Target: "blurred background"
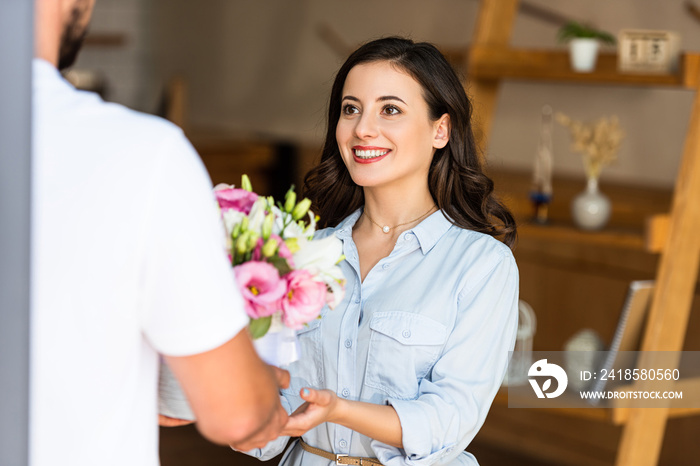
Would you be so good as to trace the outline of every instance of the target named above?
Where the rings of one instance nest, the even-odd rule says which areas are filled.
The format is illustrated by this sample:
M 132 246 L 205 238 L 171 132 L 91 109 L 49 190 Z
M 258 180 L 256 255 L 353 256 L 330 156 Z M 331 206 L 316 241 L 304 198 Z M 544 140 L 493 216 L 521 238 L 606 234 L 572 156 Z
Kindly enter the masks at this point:
M 181 79 L 185 100 L 183 111 L 185 128 L 195 139 L 204 134 L 243 141 L 284 144 L 317 151 L 324 133 L 324 118 L 328 95 L 334 75 L 350 51 L 365 41 L 389 35 L 404 35 L 418 41 L 429 41 L 447 51 L 468 51 L 479 6 L 479 0 L 358 0 L 351 2 L 312 0 L 267 0 L 260 2 L 236 0 L 99 0 L 91 27 L 92 36 L 74 68 L 94 72 L 104 80 L 105 98 L 151 114 L 162 110 L 163 99 L 175 79 Z M 674 183 L 691 104 L 683 91 L 589 86 L 543 85 L 537 83 L 505 82 L 499 101 L 487 156 L 491 167 L 529 170 L 538 144 L 541 107 L 546 104 L 577 119 L 587 120 L 617 114 L 628 136 L 621 148 L 617 163 L 605 171 L 602 178 L 668 188 Z M 532 4 L 573 19 L 589 22 L 614 34 L 624 28 L 674 30 L 681 35 L 683 49 L 694 49 L 700 42 L 700 21 L 687 11 L 684 0 L 570 0 L 563 2 L 528 0 Z M 516 18 L 511 43 L 521 48 L 564 48 L 556 42 L 557 25 L 522 11 Z M 554 128 L 554 173 L 582 175 L 580 158 L 570 152 L 568 134 L 562 126 Z
M 433 43 L 446 53 L 462 77 L 468 73 L 468 50 L 474 34 L 479 8 L 479 0 L 357 0 L 350 2 L 319 0 L 200 0 L 98 0 L 87 45 L 69 76 L 78 86 L 100 92 L 106 100 L 166 117 L 182 127 L 197 149 L 215 182 L 239 183 L 241 173 L 250 174 L 256 192 L 281 196 L 292 182 L 298 184 L 320 154 L 327 100 L 334 75 L 350 51 L 368 40 L 395 34 Z M 486 154 L 489 173 L 523 225 L 515 254 L 521 271 L 521 297 L 532 305 L 538 322 L 533 344 L 535 350 L 560 350 L 580 329 L 592 329 L 606 345 L 612 339 L 631 280 L 654 279 L 659 257 L 640 246 L 647 216 L 668 210 L 689 123 L 693 95 L 686 90 L 581 84 L 504 81 L 500 87 Z M 470 447 L 484 465 L 613 465 L 622 427 L 589 419 L 508 408 L 496 402 L 485 425 Z M 530 220 L 528 190 L 541 135 L 541 115 L 544 104 L 577 120 L 588 121 L 616 115 L 625 134 L 614 164 L 603 170 L 599 186 L 612 198 L 612 220 L 600 233 L 583 233 L 570 226 L 569 202 L 587 184 L 580 154 L 572 153 L 568 130 L 555 122 L 552 128 L 553 195 L 549 223 L 563 228 L 562 233 L 527 227 Z M 625 28 L 675 31 L 680 35 L 682 51 L 700 50 L 700 16 L 694 2 L 681 0 L 570 0 L 563 2 L 528 0 L 521 2 L 510 41 L 512 48 L 564 49 L 555 39 L 562 20 L 571 19 L 590 23 L 614 35 Z M 214 447 L 203 441 L 192 427 L 162 429 L 162 462 L 164 466 L 256 463 L 225 448 Z M 700 465 L 700 418 L 671 419 L 668 423 L 659 465 Z M 685 350 L 700 350 L 700 311 L 696 298 L 685 341 Z M 468 94 L 473 84 L 464 79 Z M 479 104 L 474 113 L 479 122 Z

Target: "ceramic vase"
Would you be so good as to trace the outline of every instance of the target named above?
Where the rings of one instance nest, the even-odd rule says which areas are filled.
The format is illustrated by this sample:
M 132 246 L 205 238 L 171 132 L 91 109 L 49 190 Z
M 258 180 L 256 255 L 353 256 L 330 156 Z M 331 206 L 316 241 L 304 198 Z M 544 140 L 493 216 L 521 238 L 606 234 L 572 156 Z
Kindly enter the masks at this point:
M 589 178 L 587 183 L 586 190 L 575 197 L 572 203 L 571 210 L 573 221 L 579 227 L 586 230 L 597 230 L 603 228 L 607 223 L 610 217 L 611 211 L 611 204 L 609 199 L 599 190 L 597 178 Z
M 582 72 L 586 73 L 591 72 L 595 69 L 599 47 L 599 43 L 596 39 L 584 38 L 576 38 L 569 41 L 570 61 L 572 69 L 578 72 Z

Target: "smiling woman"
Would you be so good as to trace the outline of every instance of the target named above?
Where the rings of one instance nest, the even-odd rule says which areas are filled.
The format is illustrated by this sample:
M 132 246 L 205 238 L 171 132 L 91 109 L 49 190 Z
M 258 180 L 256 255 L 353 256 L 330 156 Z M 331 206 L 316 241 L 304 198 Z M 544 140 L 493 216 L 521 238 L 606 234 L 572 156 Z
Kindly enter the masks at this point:
M 400 38 L 387 38 L 365 44 L 351 55 L 338 72 L 331 92 L 326 138 L 320 164 L 308 173 L 305 180 L 306 195 L 314 201 L 314 207 L 328 227 L 334 225 L 365 204 L 364 184 L 352 176 L 353 166 L 347 164 L 350 149 L 355 151 L 355 162 L 385 155 L 389 159 L 401 157 L 402 161 L 412 153 L 420 153 L 429 163 L 428 176 L 420 180 L 419 186 L 427 186 L 435 204 L 457 226 L 501 237 L 510 245 L 514 244 L 516 232 L 514 220 L 509 211 L 492 196 L 493 182 L 483 173 L 471 126 L 472 107 L 455 72 L 439 51 L 429 43 L 416 43 Z M 391 143 L 390 137 L 402 130 L 412 138 L 434 131 L 433 140 L 417 139 L 418 146 L 410 147 L 414 141 L 402 138 L 402 155 L 381 154 L 392 147 L 383 147 L 376 142 Z M 354 147 L 346 145 L 355 133 Z M 363 91 L 374 95 L 359 95 Z M 375 139 L 373 132 L 380 132 Z M 416 213 L 422 210 L 415 206 Z
M 367 188 L 390 187 L 397 190 L 406 190 L 401 185 L 410 185 L 413 189 L 421 188 L 427 191 L 429 169 L 434 151 L 446 145 L 450 122 L 449 115 L 445 114 L 433 122 L 429 117 L 428 107 L 422 95 L 421 86 L 411 76 L 385 61 L 359 64 L 349 72 L 343 90 L 342 109 L 335 133 L 337 144 L 346 167 L 355 184 Z M 429 196 L 423 196 L 422 205 L 413 206 L 416 211 L 423 211 L 435 205 Z
M 291 384 L 283 394 L 283 405 L 293 413 L 283 433 L 302 439 L 292 444 L 282 461 L 285 466 L 302 464 L 327 465 L 329 459 L 346 464 L 432 465 L 436 464 L 478 464 L 473 456 L 465 450 L 480 428 L 504 376 L 509 350 L 513 349 L 517 320 L 518 272 L 510 249 L 496 238 L 501 237 L 509 246 L 516 238 L 512 215 L 492 196 L 493 184 L 482 172 L 470 127 L 471 107 L 457 76 L 435 46 L 394 37 L 366 43 L 351 55 L 336 76 L 330 99 L 327 135 L 321 163 L 306 176 L 306 194 L 329 227 L 317 233 L 319 237 L 336 236 L 343 242 L 344 259 L 340 265 L 347 280 L 345 299 L 332 312 L 322 311 L 323 319 L 300 334 L 302 358 L 290 366 Z M 283 437 L 250 454 L 267 460 L 283 449 L 288 437 Z

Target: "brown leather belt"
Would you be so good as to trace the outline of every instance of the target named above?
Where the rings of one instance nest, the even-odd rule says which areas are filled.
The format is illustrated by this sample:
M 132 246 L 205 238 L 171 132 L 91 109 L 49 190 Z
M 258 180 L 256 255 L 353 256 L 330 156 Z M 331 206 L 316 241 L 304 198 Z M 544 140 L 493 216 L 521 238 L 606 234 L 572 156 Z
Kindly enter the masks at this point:
M 373 466 L 383 466 L 376 458 L 362 457 L 355 457 L 344 454 L 334 454 L 321 449 L 310 446 L 301 439 L 299 439 L 302 449 L 308 452 L 335 462 L 336 465 L 343 465 L 364 466 L 368 465 Z

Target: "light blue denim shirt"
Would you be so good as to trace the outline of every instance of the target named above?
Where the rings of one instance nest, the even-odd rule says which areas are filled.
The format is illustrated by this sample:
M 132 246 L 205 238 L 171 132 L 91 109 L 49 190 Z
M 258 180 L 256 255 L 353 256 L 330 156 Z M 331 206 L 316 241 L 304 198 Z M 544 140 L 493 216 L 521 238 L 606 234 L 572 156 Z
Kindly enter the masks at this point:
M 439 210 L 412 229 L 401 234 L 389 256 L 379 261 L 362 282 L 357 249 L 352 238 L 352 229 L 361 214 L 359 209 L 335 227 L 321 230 L 317 238 L 335 234 L 342 242 L 346 259 L 341 265 L 347 281 L 345 298 L 335 310 L 324 309 L 321 317 L 299 333 L 302 350 L 301 359 L 290 366 L 291 382 L 289 389 L 282 391 L 284 406 L 291 412 L 303 403 L 298 391 L 304 387 L 332 389 L 342 398 L 393 406 L 401 421 L 403 448 L 397 448 L 377 441 L 337 424 L 325 423 L 303 435 L 303 440 L 310 445 L 335 453 L 378 458 L 385 466 L 452 464 L 477 465 L 475 457 L 464 450 L 480 429 L 505 373 L 509 350 L 513 349 L 517 327 L 518 271 L 510 249 L 490 236 L 453 226 Z M 281 465 L 329 466 L 330 461 L 302 450 L 297 441 L 285 454 Z M 248 453 L 265 460 L 280 454 L 288 440 L 286 436 Z

